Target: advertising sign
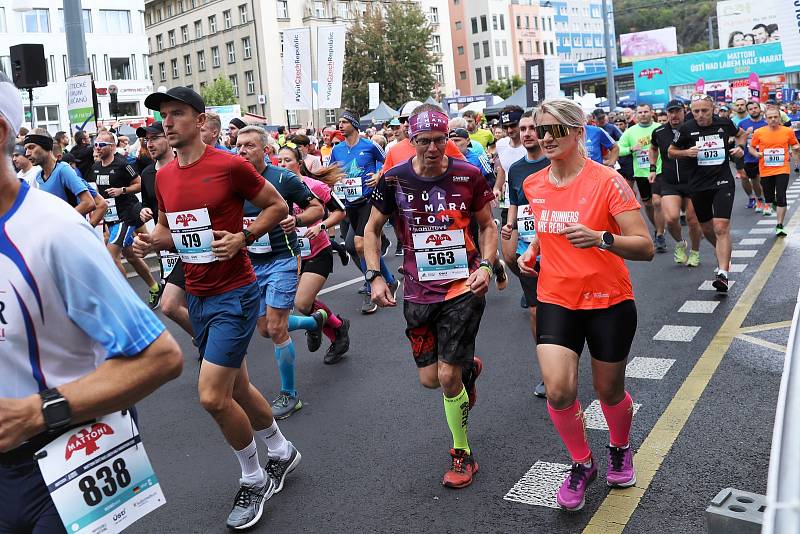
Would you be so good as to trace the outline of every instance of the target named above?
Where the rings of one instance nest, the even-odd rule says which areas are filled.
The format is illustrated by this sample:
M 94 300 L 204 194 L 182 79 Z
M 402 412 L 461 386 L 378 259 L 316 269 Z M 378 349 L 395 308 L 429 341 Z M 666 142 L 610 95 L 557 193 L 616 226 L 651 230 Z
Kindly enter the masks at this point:
M 771 2 L 755 2 L 751 0 L 726 0 L 717 2 L 717 14 L 719 45 L 720 49 L 733 48 L 779 41 L 781 37 L 778 31 L 778 13 Z M 793 12 L 793 0 L 784 2 L 789 12 Z
M 675 27 L 666 27 L 661 29 L 625 34 L 621 34 L 619 38 L 621 54 L 621 59 L 623 63 L 655 58 L 677 55 L 677 40 Z
M 97 133 L 96 119 L 94 110 L 93 97 L 92 74 L 81 75 L 72 76 L 67 79 L 67 105 L 68 115 L 72 133 L 79 130 L 83 130 L 88 133 Z
M 310 28 L 296 28 L 284 30 L 283 81 L 283 98 L 285 110 L 293 110 L 312 109 L 313 92 L 312 87 Z
M 345 59 L 345 43 L 346 27 L 342 25 L 317 27 L 317 55 L 318 107 L 322 109 L 335 109 L 341 106 L 343 67 Z
M 780 39 L 786 66 L 796 66 L 800 65 L 800 23 L 800 6 L 793 0 L 772 0 L 767 2 L 768 6 L 771 5 L 771 11 L 775 13 L 782 13 L 784 16 L 778 26 L 780 34 Z
M 526 60 L 525 65 L 525 73 L 526 95 L 527 106 L 529 107 L 539 104 L 545 97 L 545 68 L 543 59 L 535 59 L 533 60 Z

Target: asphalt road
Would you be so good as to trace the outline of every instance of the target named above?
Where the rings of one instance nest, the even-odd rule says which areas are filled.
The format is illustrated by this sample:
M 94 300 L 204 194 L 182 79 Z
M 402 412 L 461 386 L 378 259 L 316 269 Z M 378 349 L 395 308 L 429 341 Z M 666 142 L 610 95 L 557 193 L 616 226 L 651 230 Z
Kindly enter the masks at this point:
M 283 492 L 268 501 L 264 517 L 253 532 L 582 532 L 609 491 L 604 485 L 606 431 L 586 430 L 602 476 L 588 489 L 585 509 L 575 513 L 503 499 L 536 462 L 567 464 L 569 459 L 548 417 L 545 402 L 531 395 L 539 378 L 526 311 L 519 307 L 520 286 L 513 277 L 506 292 L 491 289 L 476 348 L 485 366 L 478 384 L 479 402 L 470 414 L 469 439 L 480 468 L 471 487 L 455 491 L 442 488 L 440 480 L 449 463 L 450 438 L 443 412 L 441 393 L 421 388 L 410 354 L 400 308 L 381 310 L 371 316 L 361 316 L 358 284 L 347 285 L 322 296 L 334 311 L 351 319 L 351 348 L 348 357 L 336 366 L 322 365 L 323 350 L 308 354 L 302 333 L 294 336 L 298 350 L 297 384 L 305 408 L 279 425 L 304 456 L 300 465 L 289 478 Z M 719 490 L 728 486 L 764 493 L 772 427 L 783 356 L 776 347 L 787 343 L 788 327 L 749 334 L 767 344 L 735 339 L 624 529 L 625 533 L 704 533 L 704 509 Z M 712 278 L 713 250 L 703 242 L 701 267 L 694 269 L 674 265 L 671 253 L 658 255 L 651 263 L 629 264 L 637 298 L 639 328 L 630 357 L 675 360 L 662 379 L 630 378 L 627 385 L 639 407 L 634 420 L 631 443 L 638 449 L 740 297 L 775 241 L 774 234 L 750 234 L 751 229 L 773 229 L 756 223 L 764 218 L 744 208 L 744 195 L 738 189 L 733 218 L 733 250 L 755 250 L 755 256 L 733 260 L 747 267 L 730 277 L 735 281 L 727 297 L 697 288 Z M 164 320 L 185 351 L 184 374 L 139 404 L 142 436 L 168 503 L 135 524 L 128 532 L 153 533 L 221 532 L 238 486 L 239 465 L 212 420 L 197 403 L 197 354 L 189 339 L 176 325 Z M 785 251 L 746 318 L 745 327 L 790 320 L 797 294 L 800 236 L 791 235 Z M 251 342 L 248 363 L 252 381 L 270 399 L 277 393 L 279 381 L 271 343 L 257 336 Z M 549 501 L 564 475 L 557 470 L 547 478 L 533 476 L 531 484 L 516 486 L 534 502 Z M 665 324 L 700 327 L 690 342 L 653 340 Z M 587 352 L 581 361 L 579 395 L 584 408 L 594 400 Z M 687 300 L 719 303 L 712 313 L 678 313 Z M 338 266 L 327 287 L 356 278 L 356 268 Z M 742 239 L 763 239 L 764 243 L 740 245 Z M 143 293 L 139 279 L 130 282 Z M 387 257 L 395 268 L 398 259 Z

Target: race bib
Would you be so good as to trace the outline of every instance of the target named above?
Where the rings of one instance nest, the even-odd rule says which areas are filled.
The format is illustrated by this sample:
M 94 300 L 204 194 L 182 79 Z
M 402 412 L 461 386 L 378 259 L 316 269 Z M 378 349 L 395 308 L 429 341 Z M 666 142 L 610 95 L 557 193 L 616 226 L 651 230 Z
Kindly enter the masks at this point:
M 709 136 L 703 141 L 698 141 L 698 153 L 697 157 L 699 166 L 714 166 L 724 164 L 726 157 L 724 141 L 718 136 Z
M 109 175 L 97 175 L 97 179 L 96 182 L 98 186 L 109 186 L 110 184 L 110 179 Z
M 311 255 L 311 244 L 309 238 L 304 237 L 308 229 L 307 227 L 296 227 L 297 238 L 298 246 L 300 250 L 300 254 L 301 258 L 305 258 Z
M 247 250 L 252 253 L 259 254 L 263 254 L 270 253 L 272 250 L 269 233 L 262 236 L 251 245 L 247 246 Z M 255 221 L 256 217 L 243 217 L 243 228 L 246 229 Z
M 209 214 L 207 208 L 170 213 L 166 214 L 168 223 L 176 250 L 184 262 L 195 264 L 209 263 L 217 260 L 211 250 L 211 245 L 213 238 Z
M 362 198 L 363 194 L 363 187 L 361 177 L 356 177 L 354 178 L 344 178 L 336 185 L 340 184 L 343 191 L 344 199 L 350 202 L 356 201 Z
M 638 168 L 643 169 L 649 169 L 650 165 L 649 155 L 647 151 L 642 150 L 642 151 L 637 152 L 636 159 Z
M 142 444 L 138 430 L 129 413 L 117 412 L 63 434 L 38 452 L 36 456 L 42 476 L 65 528 L 68 533 L 83 534 L 104 532 L 113 533 L 121 532 L 136 521 L 166 503 L 164 495 Z
M 344 187 L 340 181 L 335 183 L 332 189 L 332 193 L 335 197 L 341 201 L 345 200 L 345 191 Z
M 764 165 L 768 167 L 780 167 L 784 166 L 785 162 L 785 152 L 783 148 L 765 148 L 763 152 Z
M 464 234 L 464 230 L 454 230 L 450 231 L 422 232 L 413 233 L 413 244 L 419 279 L 420 282 L 430 281 L 463 279 L 469 277 L 469 269 Z
M 503 194 L 499 204 L 500 207 L 506 209 L 510 207 L 509 198 L 509 184 L 507 179 L 504 185 Z
M 517 219 L 517 224 L 519 240 L 529 243 L 532 242 L 536 234 L 534 217 L 529 205 L 518 206 Z
M 116 203 L 116 199 L 112 197 L 106 199 L 107 204 L 108 206 L 105 214 L 104 215 L 104 221 L 108 224 L 115 224 L 120 221 L 117 210 Z
M 162 271 L 162 279 L 167 279 L 174 269 L 180 256 L 177 254 L 170 253 L 166 251 L 160 251 L 160 259 Z

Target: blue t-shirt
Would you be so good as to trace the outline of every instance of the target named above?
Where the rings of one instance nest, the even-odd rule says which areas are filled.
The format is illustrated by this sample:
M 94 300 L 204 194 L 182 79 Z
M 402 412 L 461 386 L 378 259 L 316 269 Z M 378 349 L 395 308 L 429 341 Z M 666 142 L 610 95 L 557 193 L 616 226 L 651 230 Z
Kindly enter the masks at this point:
M 753 131 L 748 134 L 747 145 L 748 148 L 754 131 L 760 128 L 768 125 L 767 121 L 763 117 L 758 121 L 754 121 L 750 116 L 740 122 L 738 127 L 746 131 L 747 129 L 752 127 Z M 758 159 L 750 154 L 748 149 L 745 147 L 744 162 L 747 163 L 758 163 Z
M 588 157 L 598 163 L 603 164 L 603 156 L 602 149 L 610 150 L 616 143 L 606 131 L 599 127 L 591 125 L 585 125 L 585 141 Z
M 529 203 L 523 190 L 524 182 L 526 178 L 547 167 L 550 163 L 549 159 L 543 156 L 535 160 L 531 160 L 526 156 L 510 165 L 507 177 L 509 189 L 509 204 L 517 206 L 524 206 Z M 527 249 L 530 244 L 519 238 L 517 246 L 517 254 L 522 255 Z
M 465 159 L 480 170 L 482 175 L 487 181 L 490 187 L 493 187 L 496 179 L 492 166 L 485 152 L 480 152 L 472 150 L 469 150 L 465 156 Z
M 372 193 L 372 188 L 368 187 L 365 182 L 370 176 L 379 171 L 385 158 L 384 151 L 377 145 L 371 141 L 362 138 L 351 148 L 346 141 L 337 144 L 332 150 L 330 164 L 338 163 L 342 168 L 345 174 L 342 185 L 346 190 L 345 207 L 362 204 L 368 200 Z
M 217 143 L 214 147 L 214 148 L 230 153 L 235 153 L 235 151 L 219 143 Z
M 800 112 L 796 112 L 798 113 L 789 113 L 788 116 L 791 122 L 791 127 L 796 131 L 800 131 Z
M 70 194 L 76 198 L 82 193 L 89 189 L 87 182 L 78 176 L 75 171 L 71 166 L 63 162 L 58 162 L 55 166 L 49 178 L 45 182 L 42 171 L 36 177 L 37 188 L 52 194 L 71 204 L 73 200 L 70 198 Z
M 611 138 L 617 141 L 621 138 L 622 134 L 621 130 L 612 123 L 606 122 L 606 124 L 600 127 L 607 133 L 608 133 Z

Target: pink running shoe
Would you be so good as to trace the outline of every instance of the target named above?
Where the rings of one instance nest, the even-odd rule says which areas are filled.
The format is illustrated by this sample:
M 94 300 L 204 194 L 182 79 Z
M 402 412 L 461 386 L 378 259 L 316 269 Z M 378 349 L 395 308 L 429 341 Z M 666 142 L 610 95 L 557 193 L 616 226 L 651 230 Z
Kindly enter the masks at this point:
M 607 485 L 611 487 L 622 488 L 627 488 L 636 485 L 636 475 L 633 463 L 633 453 L 631 447 L 623 448 L 614 447 L 609 445 L 608 463 L 607 470 Z
M 581 463 L 573 463 L 569 473 L 559 489 L 556 498 L 558 504 L 563 508 L 570 511 L 576 511 L 581 509 L 585 503 L 584 495 L 587 487 L 597 477 L 597 468 L 594 462 L 588 467 Z

